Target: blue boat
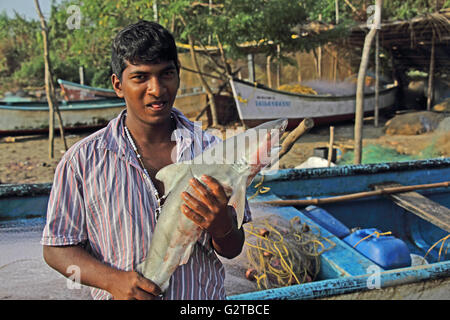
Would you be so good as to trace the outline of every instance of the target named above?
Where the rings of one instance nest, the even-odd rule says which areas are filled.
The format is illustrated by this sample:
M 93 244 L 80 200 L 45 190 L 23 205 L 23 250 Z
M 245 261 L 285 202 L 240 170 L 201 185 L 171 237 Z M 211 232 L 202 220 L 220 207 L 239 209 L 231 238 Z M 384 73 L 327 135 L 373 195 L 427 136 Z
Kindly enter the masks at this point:
M 382 231 L 389 231 L 406 244 L 411 254 L 421 257 L 426 256 L 427 264 L 385 270 L 379 266 L 375 269 L 379 271 L 379 290 L 370 285 L 375 278 L 374 262 L 350 245 L 321 225 L 309 218 L 305 206 L 273 206 L 270 211 L 288 219 L 298 216 L 300 220 L 319 228 L 323 237 L 328 237 L 336 244 L 334 248 L 321 254 L 321 270 L 315 281 L 285 287 L 231 295 L 230 300 L 301 299 L 400 299 L 404 298 L 423 299 L 450 299 L 450 264 L 449 255 L 439 257 L 439 249 L 442 241 L 426 254 L 431 247 L 450 233 L 448 225 L 450 218 L 450 191 L 448 186 L 415 191 L 444 212 L 444 222 L 440 221 L 431 223 L 429 217 L 423 218 L 414 213 L 414 207 L 407 210 L 387 195 L 376 195 L 353 200 L 323 203 L 317 205 L 350 229 L 357 227 L 362 228 L 376 228 Z M 299 170 L 291 169 L 279 170 L 274 174 L 265 176 L 262 185 L 271 190 L 253 198 L 250 203 L 287 199 L 322 199 L 349 194 L 372 191 L 375 185 L 394 182 L 406 186 L 441 183 L 450 180 L 450 158 L 401 162 L 342 166 L 328 168 L 306 169 Z M 262 180 L 256 179 L 247 194 L 255 193 L 255 186 Z M 449 246 L 448 241 L 444 246 L 444 252 Z M 435 223 L 440 224 L 443 228 L 437 227 Z
M 421 216 L 414 204 L 408 206 L 398 201 L 403 199 L 406 192 L 373 195 L 351 200 L 320 203 L 316 205 L 350 230 L 356 227 L 390 232 L 405 244 L 408 251 L 413 256 L 426 258 L 421 260 L 423 264 L 388 268 L 383 268 L 358 249 L 345 241 L 345 236 L 322 224 L 323 220 L 314 220 L 304 205 L 270 205 L 270 212 L 289 220 L 294 217 L 299 217 L 301 221 L 318 228 L 323 236 L 328 238 L 335 244 L 333 248 L 322 253 L 320 257 L 320 271 L 314 281 L 284 287 L 246 292 L 237 292 L 226 286 L 229 300 L 250 300 L 355 299 L 450 299 L 450 279 L 449 240 L 440 251 L 441 245 L 450 232 L 448 226 L 449 219 L 448 210 L 450 206 L 450 190 L 448 186 L 450 175 L 450 158 L 435 159 L 389 163 L 340 166 L 328 168 L 304 169 L 285 169 L 277 171 L 270 175 L 258 176 L 246 192 L 248 196 L 255 194 L 256 186 L 261 182 L 267 192 L 258 194 L 249 201 L 251 206 L 260 203 L 275 200 L 294 200 L 325 199 L 350 194 L 374 191 L 374 186 L 388 182 L 403 186 L 424 185 L 441 183 L 444 185 L 408 192 L 427 200 L 429 206 L 444 214 L 440 216 L 432 210 L 430 214 Z M 37 184 L 35 185 L 0 185 L 0 218 L 5 219 L 16 219 L 28 217 L 44 216 L 51 184 Z M 231 277 L 231 272 L 225 262 L 226 275 Z M 242 274 L 242 281 L 248 281 Z

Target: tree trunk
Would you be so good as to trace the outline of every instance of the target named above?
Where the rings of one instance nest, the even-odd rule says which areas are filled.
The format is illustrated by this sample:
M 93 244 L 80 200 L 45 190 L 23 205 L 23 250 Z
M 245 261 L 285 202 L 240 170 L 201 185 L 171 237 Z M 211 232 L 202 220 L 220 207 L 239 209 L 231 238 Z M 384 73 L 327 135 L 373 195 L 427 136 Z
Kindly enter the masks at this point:
M 428 84 L 427 99 L 427 110 L 430 111 L 431 109 L 434 96 L 434 81 L 435 61 L 435 40 L 436 34 L 435 36 L 435 31 L 433 30 L 432 40 L 431 53 L 430 59 L 429 74 Z
M 193 64 L 195 68 L 198 73 L 199 78 L 207 94 L 210 106 L 211 111 L 212 123 L 212 127 L 217 127 L 219 126 L 216 106 L 213 93 L 207 82 L 202 75 L 200 66 L 198 62 L 194 46 L 194 40 L 193 38 L 189 33 L 188 38 L 189 48 Z M 180 19 L 186 28 L 187 25 L 183 17 L 179 16 Z
M 369 57 L 370 49 L 374 38 L 377 32 L 377 28 L 381 21 L 381 11 L 383 0 L 376 0 L 376 7 L 374 24 L 371 29 L 366 36 L 363 49 L 360 66 L 357 79 L 356 102 L 354 137 L 355 141 L 354 142 L 355 149 L 354 156 L 354 164 L 360 164 L 362 159 L 362 135 L 363 127 L 364 105 L 364 93 L 365 79 Z
M 41 27 L 41 31 L 43 36 L 44 53 L 45 73 L 45 86 L 47 99 L 49 107 L 49 158 L 52 159 L 54 158 L 54 113 L 56 112 L 58 119 L 61 137 L 64 145 L 65 151 L 67 151 L 67 145 L 64 132 L 63 124 L 61 116 L 59 112 L 58 103 L 56 97 L 55 90 L 52 79 L 51 65 L 49 49 L 48 31 L 45 19 L 40 8 L 38 0 L 34 0 L 38 15 L 39 15 Z
M 378 30 L 376 35 L 375 64 L 375 100 L 374 119 L 374 126 L 378 128 L 379 120 L 379 33 Z

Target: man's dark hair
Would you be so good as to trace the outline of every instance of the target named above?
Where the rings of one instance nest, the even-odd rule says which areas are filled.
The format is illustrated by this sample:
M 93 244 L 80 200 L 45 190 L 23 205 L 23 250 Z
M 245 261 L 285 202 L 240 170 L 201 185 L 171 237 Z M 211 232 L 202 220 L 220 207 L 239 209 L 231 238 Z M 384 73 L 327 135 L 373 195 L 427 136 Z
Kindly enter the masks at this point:
M 121 82 L 123 70 L 127 67 L 126 61 L 132 64 L 149 64 L 158 63 L 162 61 L 173 61 L 179 73 L 179 64 L 177 50 L 174 38 L 169 31 L 157 23 L 143 20 L 122 29 L 116 36 L 112 44 L 111 67 L 113 73 L 116 74 Z

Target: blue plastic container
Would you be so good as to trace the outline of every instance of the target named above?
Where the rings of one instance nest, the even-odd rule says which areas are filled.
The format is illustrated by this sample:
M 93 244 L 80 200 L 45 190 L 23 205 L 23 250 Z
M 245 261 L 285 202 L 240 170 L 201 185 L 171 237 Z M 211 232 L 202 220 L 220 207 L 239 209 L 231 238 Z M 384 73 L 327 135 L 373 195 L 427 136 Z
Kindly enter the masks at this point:
M 353 247 L 356 245 L 355 249 L 359 252 L 382 268 L 386 270 L 411 266 L 411 259 L 410 252 L 406 244 L 402 240 L 390 235 L 380 235 L 379 237 L 375 234 L 360 242 L 360 240 L 372 234 L 376 231 L 382 233 L 380 230 L 373 228 L 365 229 L 358 230 L 343 239 L 343 241 Z
M 309 218 L 336 236 L 341 239 L 345 237 L 350 234 L 350 230 L 341 222 L 335 218 L 325 210 L 313 205 L 306 207 L 302 212 Z

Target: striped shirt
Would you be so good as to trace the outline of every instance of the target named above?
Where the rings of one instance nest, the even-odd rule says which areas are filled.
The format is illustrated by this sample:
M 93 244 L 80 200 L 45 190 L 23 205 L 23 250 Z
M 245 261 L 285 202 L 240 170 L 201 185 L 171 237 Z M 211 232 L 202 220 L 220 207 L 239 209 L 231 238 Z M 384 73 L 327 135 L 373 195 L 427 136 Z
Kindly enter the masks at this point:
M 92 255 L 109 266 L 126 271 L 136 270 L 137 265 L 145 259 L 150 245 L 151 236 L 156 224 L 155 213 L 157 206 L 153 184 L 148 184 L 144 178 L 145 173 L 141 167 L 124 130 L 124 121 L 126 114 L 125 109 L 118 117 L 110 121 L 106 127 L 76 143 L 64 155 L 57 167 L 49 200 L 46 223 L 40 244 L 51 246 L 83 244 Z M 169 286 L 164 295 L 164 299 L 225 299 L 224 280 L 225 274 L 224 269 L 211 244 L 211 237 L 207 232 L 203 232 L 186 264 L 178 267 L 172 276 Z M 175 136 L 177 155 L 177 162 L 189 160 L 219 140 L 219 139 L 202 131 L 200 127 L 190 121 L 180 112 L 174 108 L 172 114 L 176 124 Z M 94 299 L 112 299 L 111 293 L 92 287 L 91 292 Z M 244 222 L 251 219 L 247 203 Z

